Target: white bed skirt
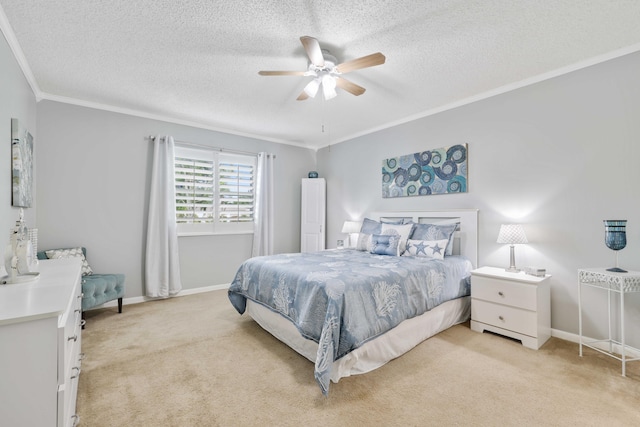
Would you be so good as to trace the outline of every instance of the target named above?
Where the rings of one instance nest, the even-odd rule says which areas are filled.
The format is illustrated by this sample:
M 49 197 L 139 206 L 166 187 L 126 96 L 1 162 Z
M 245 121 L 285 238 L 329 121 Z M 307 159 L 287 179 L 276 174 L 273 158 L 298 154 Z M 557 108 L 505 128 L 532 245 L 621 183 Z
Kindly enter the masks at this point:
M 420 316 L 406 320 L 388 332 L 370 341 L 333 363 L 331 382 L 337 383 L 340 378 L 372 371 L 407 352 L 426 339 L 454 325 L 464 322 L 470 318 L 470 297 L 467 296 L 446 302 Z M 279 314 L 251 300 L 247 300 L 247 313 L 263 328 L 306 358 L 315 363 L 318 346 L 316 342 L 303 337 L 291 322 Z

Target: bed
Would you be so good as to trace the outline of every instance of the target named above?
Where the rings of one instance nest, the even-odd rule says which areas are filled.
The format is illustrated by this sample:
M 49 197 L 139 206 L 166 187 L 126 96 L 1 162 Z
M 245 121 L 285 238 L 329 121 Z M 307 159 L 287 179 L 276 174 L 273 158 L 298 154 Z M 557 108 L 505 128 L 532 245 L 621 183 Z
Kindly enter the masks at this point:
M 267 331 L 315 364 L 314 376 L 324 396 L 329 393 L 329 384 L 347 376 L 369 372 L 398 357 L 428 338 L 470 317 L 470 272 L 477 264 L 477 209 L 432 212 L 374 212 L 367 215 L 354 248 L 336 249 L 304 254 L 283 254 L 249 259 L 241 265 L 229 289 L 229 300 L 240 314 L 246 313 Z

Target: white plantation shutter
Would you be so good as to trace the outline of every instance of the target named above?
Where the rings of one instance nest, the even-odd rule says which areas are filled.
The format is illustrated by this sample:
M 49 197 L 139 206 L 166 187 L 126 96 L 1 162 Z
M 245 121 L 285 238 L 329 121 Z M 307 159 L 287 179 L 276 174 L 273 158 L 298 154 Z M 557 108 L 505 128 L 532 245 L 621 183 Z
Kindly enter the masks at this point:
M 194 234 L 224 232 L 249 232 L 253 231 L 254 209 L 254 179 L 256 160 L 253 156 L 222 153 L 212 150 L 182 147 L 177 146 L 175 152 L 176 221 L 179 234 Z
M 212 223 L 214 212 L 214 164 L 212 160 L 206 160 L 175 156 L 176 208 L 176 221 L 179 223 Z
M 218 220 L 222 223 L 253 223 L 254 213 L 254 199 L 255 195 L 254 188 L 255 159 L 244 156 L 229 156 L 225 154 L 220 154 L 218 164 L 219 203 L 218 214 Z

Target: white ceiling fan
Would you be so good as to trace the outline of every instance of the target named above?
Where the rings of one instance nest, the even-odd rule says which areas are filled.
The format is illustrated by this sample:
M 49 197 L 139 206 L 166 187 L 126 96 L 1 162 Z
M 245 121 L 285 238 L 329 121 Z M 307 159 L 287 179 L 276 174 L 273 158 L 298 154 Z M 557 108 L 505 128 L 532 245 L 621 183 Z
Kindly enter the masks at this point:
M 326 50 L 320 48 L 319 42 L 315 38 L 307 36 L 301 36 L 301 41 L 310 61 L 307 71 L 258 71 L 261 76 L 312 76 L 313 80 L 308 83 L 296 100 L 300 101 L 315 97 L 320 87 L 322 87 L 324 99 L 328 100 L 337 97 L 336 86 L 356 96 L 363 94 L 366 89 L 343 78 L 342 75 L 356 70 L 383 64 L 386 58 L 383 54 L 379 52 L 338 64 L 336 58 Z

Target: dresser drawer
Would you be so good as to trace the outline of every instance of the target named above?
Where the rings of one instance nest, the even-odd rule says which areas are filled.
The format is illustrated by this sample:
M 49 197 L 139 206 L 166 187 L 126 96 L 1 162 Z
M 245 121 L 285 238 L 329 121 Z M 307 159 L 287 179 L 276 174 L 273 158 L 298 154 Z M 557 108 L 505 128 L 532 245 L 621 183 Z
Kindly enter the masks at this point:
M 74 354 L 72 363 L 73 367 L 69 370 L 68 375 L 65 379 L 65 383 L 58 389 L 58 426 L 67 427 L 74 426 L 76 421 L 74 416 L 76 412 L 76 406 L 77 390 L 81 366 L 82 358 L 80 354 Z
M 533 337 L 537 337 L 538 332 L 538 321 L 537 314 L 531 311 L 507 306 L 490 302 L 474 299 L 471 308 L 472 313 L 471 315 L 473 320 L 490 325 Z
M 471 281 L 471 294 L 472 298 L 535 311 L 537 310 L 537 302 L 536 287 L 537 286 L 499 279 L 473 275 Z
M 76 355 L 80 353 L 81 343 L 81 295 L 78 290 L 70 305 L 69 310 L 66 314 L 65 322 L 63 327 L 59 329 L 60 337 L 59 336 L 60 343 L 58 359 L 58 377 L 59 385 L 64 384 L 69 376 L 69 372 L 75 364 Z

